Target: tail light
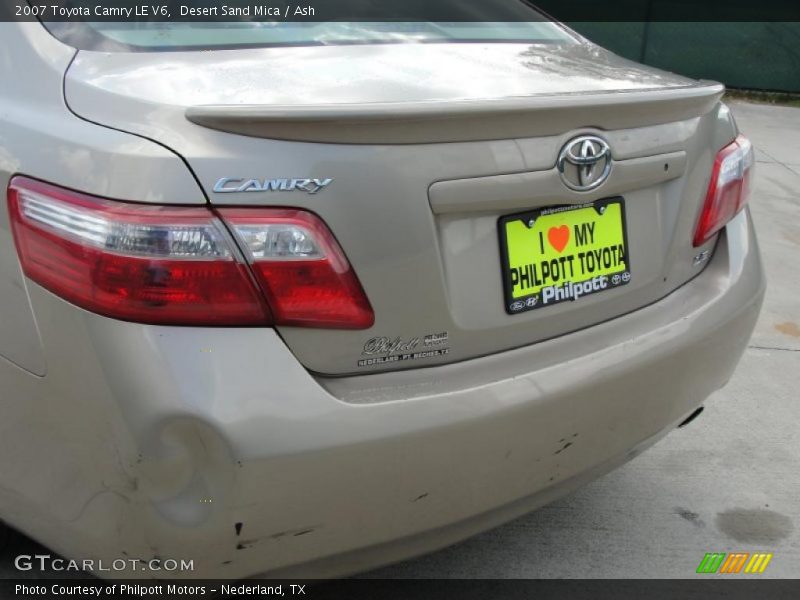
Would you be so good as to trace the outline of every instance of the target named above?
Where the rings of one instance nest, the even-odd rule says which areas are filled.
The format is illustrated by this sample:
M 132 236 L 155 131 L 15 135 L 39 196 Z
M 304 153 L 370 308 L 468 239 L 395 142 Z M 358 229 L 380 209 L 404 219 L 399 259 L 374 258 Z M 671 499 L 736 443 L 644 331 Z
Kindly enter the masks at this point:
M 320 219 L 308 212 L 286 209 L 222 209 L 218 212 L 231 229 L 244 252 L 277 322 L 285 325 L 309 327 L 358 329 L 370 328 L 374 321 L 373 311 L 357 278 L 334 237 Z
M 721 150 L 716 157 L 704 205 L 694 238 L 694 246 L 699 246 L 705 243 L 743 209 L 749 197 L 754 160 L 754 154 L 751 142 L 745 137 L 740 135 L 735 141 Z
M 316 285 L 316 297 L 304 303 L 295 302 L 291 322 L 282 318 L 287 312 L 285 305 L 277 301 L 273 312 L 262 290 L 268 289 L 264 274 L 247 264 L 223 221 L 207 208 L 170 207 L 122 203 L 101 199 L 22 177 L 14 177 L 7 191 L 11 223 L 22 267 L 28 277 L 55 294 L 88 311 L 123 320 L 155 324 L 224 326 L 297 325 L 324 327 L 366 327 L 372 324 L 372 310 L 346 259 L 323 224 L 313 216 L 296 211 L 300 216 L 316 224 L 306 229 L 309 244 L 319 249 L 319 255 L 304 256 L 302 244 L 284 244 L 288 234 L 270 229 L 263 211 L 235 211 L 256 216 L 249 231 L 255 239 L 275 239 L 274 246 L 286 252 L 280 260 L 312 263 L 319 271 L 324 270 L 321 263 L 329 263 L 334 272 L 349 276 L 350 302 L 366 308 L 370 318 L 359 312 L 359 320 L 348 319 L 352 314 L 342 310 L 346 299 L 330 278 Z M 282 274 L 279 289 L 293 289 L 290 275 Z M 302 271 L 296 287 L 308 289 L 307 271 Z M 333 309 L 324 301 L 332 296 L 335 300 Z M 325 284 L 336 289 L 324 294 Z M 303 295 L 295 290 L 287 295 Z

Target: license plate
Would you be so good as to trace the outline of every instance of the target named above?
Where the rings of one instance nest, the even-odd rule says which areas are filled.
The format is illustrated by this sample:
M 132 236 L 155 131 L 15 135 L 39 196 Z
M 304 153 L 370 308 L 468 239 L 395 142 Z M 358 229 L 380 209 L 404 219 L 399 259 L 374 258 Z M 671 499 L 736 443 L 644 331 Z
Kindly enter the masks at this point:
M 626 231 L 624 201 L 621 197 L 580 205 L 554 207 L 501 217 L 498 222 L 506 312 L 515 314 L 568 301 L 577 301 L 586 296 L 629 284 L 631 277 Z

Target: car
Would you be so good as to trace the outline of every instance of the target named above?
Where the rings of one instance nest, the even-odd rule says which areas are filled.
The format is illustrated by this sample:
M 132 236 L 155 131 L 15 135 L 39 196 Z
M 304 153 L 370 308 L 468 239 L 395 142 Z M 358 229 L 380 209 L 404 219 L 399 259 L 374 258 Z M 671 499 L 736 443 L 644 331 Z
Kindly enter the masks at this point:
M 444 547 L 546 504 L 622 464 L 697 415 L 708 397 L 727 383 L 746 347 L 764 297 L 765 278 L 748 207 L 755 154 L 722 100 L 723 85 L 675 75 L 620 58 L 546 17 L 530 12 L 531 19 L 484 22 L 316 22 L 271 24 L 220 22 L 6 22 L 2 28 L 0 113 L 0 373 L 0 519 L 102 577 L 214 578 L 343 576 Z

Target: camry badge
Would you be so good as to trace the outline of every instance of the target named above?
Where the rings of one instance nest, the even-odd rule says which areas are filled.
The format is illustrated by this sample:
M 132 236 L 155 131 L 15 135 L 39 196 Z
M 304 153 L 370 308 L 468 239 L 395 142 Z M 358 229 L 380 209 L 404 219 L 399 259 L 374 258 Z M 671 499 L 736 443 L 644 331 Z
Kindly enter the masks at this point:
M 319 179 L 315 178 L 291 179 L 250 179 L 223 177 L 217 181 L 213 189 L 217 193 L 243 193 L 266 192 L 284 192 L 301 191 L 310 194 L 315 194 L 328 186 L 333 182 L 333 178 Z

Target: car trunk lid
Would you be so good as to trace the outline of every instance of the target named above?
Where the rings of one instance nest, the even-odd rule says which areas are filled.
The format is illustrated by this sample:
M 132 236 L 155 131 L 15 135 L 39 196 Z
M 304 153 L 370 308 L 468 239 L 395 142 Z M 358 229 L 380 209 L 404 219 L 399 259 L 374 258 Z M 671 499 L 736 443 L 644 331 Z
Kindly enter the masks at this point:
M 327 223 L 353 266 L 375 310 L 376 324 L 366 332 L 280 327 L 279 332 L 301 362 L 316 373 L 335 375 L 429 366 L 481 356 L 529 344 L 606 321 L 659 299 L 698 273 L 691 238 L 713 158 L 710 142 L 721 86 L 696 82 L 634 64 L 587 44 L 415 44 L 403 45 L 149 53 L 80 52 L 66 77 L 66 99 L 72 110 L 86 119 L 151 138 L 171 148 L 186 160 L 212 204 L 222 206 L 291 206 L 313 211 Z M 504 295 L 498 220 L 506 215 L 618 197 L 624 200 L 631 280 L 625 286 L 555 305 L 510 315 Z M 564 185 L 555 165 L 560 150 L 581 134 L 606 140 L 615 164 L 608 181 L 596 190 L 578 193 Z M 305 181 L 331 181 L 320 188 Z

